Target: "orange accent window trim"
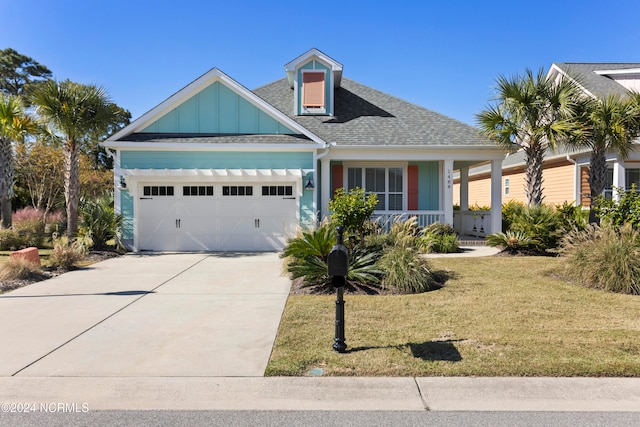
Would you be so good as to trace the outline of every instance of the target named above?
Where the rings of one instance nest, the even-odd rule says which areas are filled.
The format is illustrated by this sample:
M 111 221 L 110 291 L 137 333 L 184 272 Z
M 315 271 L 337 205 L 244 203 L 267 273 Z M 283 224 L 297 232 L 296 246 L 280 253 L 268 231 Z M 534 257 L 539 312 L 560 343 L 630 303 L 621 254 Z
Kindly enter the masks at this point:
M 303 72 L 302 97 L 302 103 L 303 107 L 325 107 L 325 72 Z

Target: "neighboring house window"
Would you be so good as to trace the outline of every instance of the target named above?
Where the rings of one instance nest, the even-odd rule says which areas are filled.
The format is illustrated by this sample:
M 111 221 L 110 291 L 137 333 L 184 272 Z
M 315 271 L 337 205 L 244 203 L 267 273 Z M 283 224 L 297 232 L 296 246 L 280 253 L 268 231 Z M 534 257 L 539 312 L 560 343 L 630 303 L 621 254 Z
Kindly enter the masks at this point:
M 605 186 L 603 194 L 607 199 L 612 199 L 613 195 L 613 169 L 608 167 L 606 171 Z
M 504 181 L 504 195 L 509 195 L 510 193 L 510 180 L 509 178 L 505 178 Z
M 375 193 L 378 198 L 377 211 L 399 211 L 403 210 L 404 199 L 403 188 L 403 168 L 399 167 L 383 168 L 367 168 L 351 167 L 347 169 L 347 189 L 350 190 L 356 187 L 364 188 L 367 193 Z
M 636 190 L 640 190 L 640 169 L 625 169 L 625 179 L 626 189 L 630 191 L 632 187 L 635 183 L 636 189 Z
M 303 76 L 302 93 L 302 107 L 310 112 L 324 112 L 325 108 L 325 72 L 316 72 L 306 71 L 301 75 Z

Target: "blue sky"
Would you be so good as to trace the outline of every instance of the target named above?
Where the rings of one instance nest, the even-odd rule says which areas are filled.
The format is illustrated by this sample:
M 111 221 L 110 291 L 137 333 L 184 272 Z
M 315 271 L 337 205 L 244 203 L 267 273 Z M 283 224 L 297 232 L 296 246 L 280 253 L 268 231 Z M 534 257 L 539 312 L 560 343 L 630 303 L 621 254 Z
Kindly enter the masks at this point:
M 0 0 L 0 48 L 11 47 L 49 67 L 56 78 L 103 85 L 117 104 L 131 111 L 135 119 L 210 69 L 215 66 L 251 90 L 283 77 L 285 64 L 314 46 L 344 65 L 343 76 L 470 124 L 475 124 L 474 114 L 483 109 L 491 96 L 496 76 L 522 73 L 526 67 L 536 70 L 556 62 L 640 62 L 640 0 L 593 0 L 481 1 L 385 0 L 322 2 L 283 1 L 215 0 L 147 1 L 97 0 Z

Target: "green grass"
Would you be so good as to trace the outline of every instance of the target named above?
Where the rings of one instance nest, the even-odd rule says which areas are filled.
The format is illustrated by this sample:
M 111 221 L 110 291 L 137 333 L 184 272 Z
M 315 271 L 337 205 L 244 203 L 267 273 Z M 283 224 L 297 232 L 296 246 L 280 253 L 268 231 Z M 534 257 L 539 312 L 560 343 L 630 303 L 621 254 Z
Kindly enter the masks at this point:
M 561 267 L 563 259 L 544 257 L 488 257 L 484 258 L 442 258 L 428 260 L 433 270 L 445 273 L 449 278 L 442 289 L 418 295 L 392 296 L 345 295 L 346 338 L 349 353 L 340 354 L 333 352 L 335 296 L 294 295 L 289 297 L 266 375 L 306 375 L 311 368 L 324 368 L 324 375 L 389 376 L 640 376 L 640 332 L 639 297 L 611 293 L 585 288 L 556 279 L 554 272 Z

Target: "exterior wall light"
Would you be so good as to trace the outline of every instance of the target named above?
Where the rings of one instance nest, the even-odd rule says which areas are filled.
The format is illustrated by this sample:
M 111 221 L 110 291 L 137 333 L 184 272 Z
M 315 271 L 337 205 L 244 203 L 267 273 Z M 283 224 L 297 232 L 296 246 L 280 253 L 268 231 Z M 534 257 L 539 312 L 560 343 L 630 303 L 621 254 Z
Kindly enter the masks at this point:
M 305 186 L 305 190 L 312 190 L 314 189 L 314 185 L 312 179 L 310 177 L 306 178 L 308 179 L 306 184 Z
M 118 186 L 116 187 L 120 190 L 124 190 L 128 188 L 127 187 L 124 176 L 120 176 L 120 181 Z

